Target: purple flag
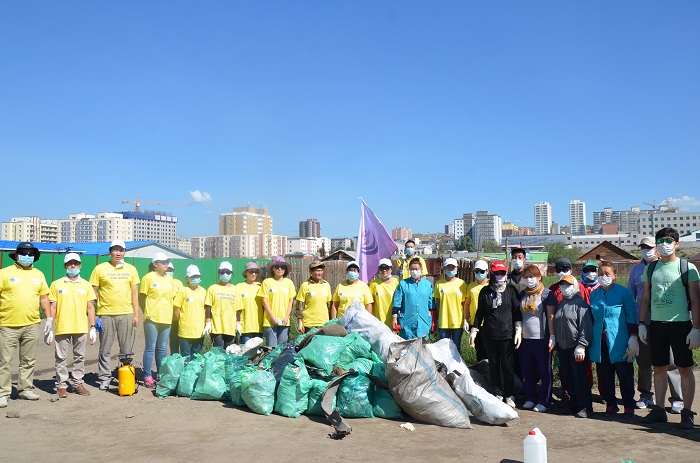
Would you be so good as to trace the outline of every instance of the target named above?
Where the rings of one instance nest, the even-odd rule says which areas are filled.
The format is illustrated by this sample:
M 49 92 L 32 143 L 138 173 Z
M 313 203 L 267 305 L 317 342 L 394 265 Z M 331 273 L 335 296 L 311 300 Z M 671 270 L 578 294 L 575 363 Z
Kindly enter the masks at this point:
M 396 244 L 381 222 L 361 197 L 362 203 L 362 212 L 358 237 L 357 250 L 357 258 L 360 268 L 360 279 L 366 283 L 377 273 L 380 259 L 385 258 L 389 258 L 399 248 Z

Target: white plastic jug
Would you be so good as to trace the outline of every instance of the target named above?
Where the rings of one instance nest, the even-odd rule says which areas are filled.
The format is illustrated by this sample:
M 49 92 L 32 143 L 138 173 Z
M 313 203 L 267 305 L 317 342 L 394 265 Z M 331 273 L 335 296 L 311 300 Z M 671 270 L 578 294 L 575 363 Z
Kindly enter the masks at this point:
M 532 429 L 523 441 L 524 447 L 524 463 L 547 463 L 547 453 L 546 438 L 542 433 L 539 428 Z

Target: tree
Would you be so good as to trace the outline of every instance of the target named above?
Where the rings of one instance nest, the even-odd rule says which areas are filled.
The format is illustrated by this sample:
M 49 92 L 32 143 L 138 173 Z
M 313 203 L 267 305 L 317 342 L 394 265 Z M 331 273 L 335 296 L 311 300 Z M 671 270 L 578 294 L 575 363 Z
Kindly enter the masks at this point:
M 482 248 L 483 252 L 502 252 L 503 250 L 501 246 L 494 240 L 487 240 L 482 243 Z
M 554 264 L 558 258 L 568 258 L 571 262 L 575 262 L 583 253 L 583 252 L 580 248 L 576 247 L 567 248 L 564 243 L 557 242 L 555 243 L 550 243 L 544 246 L 544 251 L 548 252 L 548 264 Z
M 466 251 L 471 252 L 475 251 L 473 242 L 471 237 L 467 235 L 463 235 L 459 240 L 455 240 L 455 249 L 458 251 Z

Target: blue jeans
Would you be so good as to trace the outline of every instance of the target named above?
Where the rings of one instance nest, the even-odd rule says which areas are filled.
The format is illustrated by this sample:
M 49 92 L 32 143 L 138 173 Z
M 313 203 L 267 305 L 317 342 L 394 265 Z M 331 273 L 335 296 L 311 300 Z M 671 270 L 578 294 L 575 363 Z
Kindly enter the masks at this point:
M 167 349 L 171 328 L 171 324 L 165 324 L 155 323 L 148 319 L 143 322 L 145 338 L 145 347 L 143 357 L 143 371 L 144 379 L 152 375 L 152 368 L 154 353 L 155 351 L 156 368 L 158 371 L 162 361 L 167 355 Z
M 277 346 L 279 344 L 285 344 L 288 339 L 289 326 L 278 326 L 276 327 L 264 327 L 265 342 L 266 346 L 273 347 Z
M 262 338 L 264 334 L 260 333 L 243 333 L 241 336 L 241 343 L 245 343 L 251 339 L 255 337 L 259 337 Z
M 202 347 L 203 341 L 203 336 L 202 338 L 194 339 L 180 338 L 180 342 L 179 346 L 180 354 L 184 357 L 188 357 L 193 358 L 193 355 L 200 352 Z
M 452 340 L 456 346 L 458 351 L 461 353 L 461 341 L 463 333 L 463 328 L 458 328 L 454 329 L 439 329 L 439 336 L 441 340 L 447 338 Z

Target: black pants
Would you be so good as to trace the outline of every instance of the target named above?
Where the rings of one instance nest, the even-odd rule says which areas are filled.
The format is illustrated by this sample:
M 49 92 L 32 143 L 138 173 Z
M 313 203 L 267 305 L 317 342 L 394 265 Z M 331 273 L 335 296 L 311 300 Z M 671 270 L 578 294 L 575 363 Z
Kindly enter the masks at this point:
M 514 371 L 513 367 L 514 357 L 514 343 L 513 339 L 492 339 L 485 337 L 483 338 L 486 349 L 490 372 L 491 380 L 494 391 L 494 395 L 501 395 L 507 397 L 514 396 Z M 501 373 L 503 376 L 503 385 L 501 381 Z
M 484 341 L 485 335 L 478 331 L 475 340 L 475 346 L 477 361 L 480 361 L 488 358 Z

